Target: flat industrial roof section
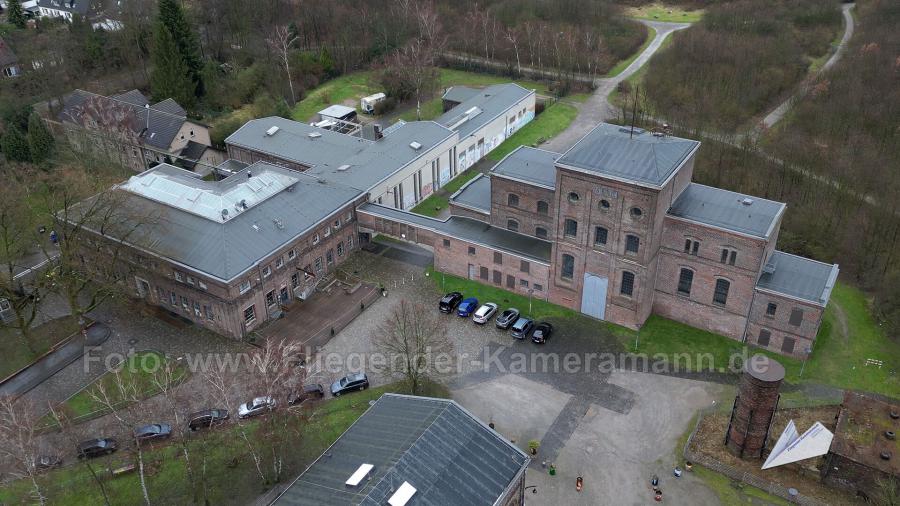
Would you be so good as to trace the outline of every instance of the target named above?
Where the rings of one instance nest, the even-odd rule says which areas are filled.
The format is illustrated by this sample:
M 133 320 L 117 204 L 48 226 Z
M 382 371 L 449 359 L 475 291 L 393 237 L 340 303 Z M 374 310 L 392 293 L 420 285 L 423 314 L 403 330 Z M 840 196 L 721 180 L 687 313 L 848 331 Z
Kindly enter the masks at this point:
M 356 209 L 359 212 L 386 219 L 431 230 L 451 237 L 485 246 L 546 264 L 550 262 L 552 244 L 547 241 L 495 227 L 478 220 L 457 216 L 452 216 L 445 221 L 370 203 L 366 203 Z
M 507 83 L 489 86 L 468 98 L 435 120 L 439 124 L 458 132 L 461 139 L 473 133 L 506 112 L 514 105 L 528 96 L 534 94 L 534 90 L 528 90 L 514 83 Z
M 452 400 L 389 394 L 384 394 L 272 503 L 279 506 L 384 506 L 399 491 L 406 491 L 404 498 L 414 489 L 405 506 L 492 505 L 518 491 L 510 490 L 526 470 L 530 460 L 524 453 Z M 356 487 L 345 483 L 363 463 L 373 465 L 366 478 Z
M 876 394 L 845 391 L 838 418 L 830 451 L 864 466 L 895 476 L 900 475 L 900 458 L 898 458 L 898 441 L 885 438 L 885 431 L 897 432 L 897 421 L 889 415 L 900 411 L 900 403 L 895 399 L 880 396 Z M 880 457 L 883 451 L 891 452 L 891 458 L 887 460 Z
M 481 90 L 465 86 L 453 86 L 448 88 L 442 96 L 442 100 L 446 100 L 459 103 L 469 99 L 478 94 Z
M 669 215 L 682 218 L 746 235 L 762 238 L 769 237 L 787 206 L 782 203 L 694 183 L 690 183 L 667 211 Z
M 839 266 L 835 264 L 828 264 L 776 250 L 769 259 L 757 284 L 757 288 L 774 292 L 810 302 L 823 306 L 827 304 L 839 272 Z
M 490 178 L 482 174 L 478 174 L 475 178 L 465 184 L 456 192 L 449 199 L 453 204 L 486 214 L 490 214 L 491 206 L 491 182 Z
M 358 190 L 263 162 L 257 162 L 220 181 L 204 181 L 196 174 L 164 163 L 131 178 L 117 188 L 134 197 L 123 200 L 124 211 L 135 217 L 135 222 L 144 217 L 153 217 L 156 222 L 142 225 L 126 239 L 129 243 L 186 267 L 226 281 L 241 275 L 277 249 L 328 218 L 342 207 L 364 194 Z M 116 238 L 115 230 L 106 232 Z
M 534 184 L 555 190 L 556 171 L 555 162 L 561 155 L 557 153 L 527 146 L 520 146 L 505 157 L 491 169 L 490 173 L 527 183 Z
M 589 172 L 614 179 L 659 189 L 701 144 L 697 141 L 664 135 L 657 135 L 636 127 L 632 136 L 631 128 L 601 122 L 591 131 L 558 159 L 558 164 L 576 170 Z

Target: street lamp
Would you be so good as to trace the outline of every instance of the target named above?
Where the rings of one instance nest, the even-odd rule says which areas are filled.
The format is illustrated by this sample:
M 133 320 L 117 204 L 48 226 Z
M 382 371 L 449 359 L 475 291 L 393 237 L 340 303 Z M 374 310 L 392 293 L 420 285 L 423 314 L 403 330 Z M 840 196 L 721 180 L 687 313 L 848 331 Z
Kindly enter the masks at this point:
M 636 340 L 635 343 L 635 352 L 639 351 L 638 350 L 639 342 L 639 338 L 640 334 L 641 326 L 639 323 L 637 326 Z
M 804 351 L 805 351 L 805 357 L 801 365 L 801 369 L 798 377 L 802 377 L 802 375 L 804 371 L 806 362 L 807 362 L 811 353 L 811 347 L 807 346 Z
M 529 288 L 528 290 L 529 298 L 529 315 L 532 315 L 532 301 L 533 289 Z

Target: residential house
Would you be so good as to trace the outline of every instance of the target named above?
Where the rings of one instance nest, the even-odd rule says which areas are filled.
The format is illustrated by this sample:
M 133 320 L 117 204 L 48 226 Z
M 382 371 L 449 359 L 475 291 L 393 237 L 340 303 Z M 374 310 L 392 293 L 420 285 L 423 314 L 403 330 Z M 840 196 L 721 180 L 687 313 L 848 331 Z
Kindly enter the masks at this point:
M 0 38 L 0 71 L 3 77 L 15 77 L 21 74 L 21 68 L 19 65 L 17 56 L 7 42 Z

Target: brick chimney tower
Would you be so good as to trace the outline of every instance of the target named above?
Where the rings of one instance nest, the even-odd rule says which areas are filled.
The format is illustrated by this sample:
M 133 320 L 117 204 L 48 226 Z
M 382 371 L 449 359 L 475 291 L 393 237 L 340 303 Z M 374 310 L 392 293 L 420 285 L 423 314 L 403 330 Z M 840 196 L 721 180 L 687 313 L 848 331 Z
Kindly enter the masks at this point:
M 761 458 L 776 409 L 780 398 L 779 389 L 785 375 L 785 369 L 779 362 L 762 355 L 754 355 L 745 363 L 739 386 L 738 394 L 735 400 L 726 436 L 725 443 L 731 453 L 741 458 L 756 459 Z

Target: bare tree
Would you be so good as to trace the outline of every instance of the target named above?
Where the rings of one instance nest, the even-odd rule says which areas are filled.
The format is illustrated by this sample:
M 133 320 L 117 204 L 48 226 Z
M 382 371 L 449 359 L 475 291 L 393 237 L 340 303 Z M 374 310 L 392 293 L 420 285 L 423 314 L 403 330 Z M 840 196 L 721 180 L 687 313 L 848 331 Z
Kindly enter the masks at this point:
M 51 403 L 49 403 L 50 415 L 53 421 L 59 426 L 62 437 L 69 444 L 71 448 L 75 448 L 79 442 L 75 428 L 67 416 L 62 413 Z M 103 480 L 97 472 L 91 462 L 91 459 L 86 458 L 81 459 L 83 464 L 100 490 L 105 506 L 111 506 L 109 495 Z
M 506 32 L 506 38 L 512 45 L 514 49 L 516 60 L 516 74 L 519 75 L 521 74 L 521 66 L 519 53 L 518 36 L 513 28 L 508 28 Z
M 392 375 L 403 377 L 407 383 L 410 393 L 415 395 L 420 393 L 425 381 L 440 374 L 441 361 L 453 362 L 452 346 L 447 336 L 445 324 L 422 305 L 403 300 L 394 309 L 388 319 L 378 327 L 378 334 L 374 341 L 376 348 L 387 356 L 388 370 Z
M 171 414 L 173 422 L 173 428 L 177 433 L 177 440 L 185 460 L 185 471 L 187 483 L 191 487 L 194 504 L 202 502 L 199 493 L 203 492 L 203 501 L 206 501 L 206 493 L 205 484 L 202 490 L 198 490 L 194 466 L 196 462 L 191 458 L 192 454 L 191 448 L 188 442 L 188 424 L 179 408 L 182 399 L 177 390 L 185 373 L 181 368 L 177 360 L 166 360 L 161 366 L 154 371 L 151 377 L 151 383 L 165 402 L 167 407 Z M 206 447 L 201 442 L 193 446 L 202 452 Z
M 271 36 L 266 39 L 267 43 L 272 50 L 278 53 L 278 57 L 286 72 L 291 96 L 292 106 L 296 101 L 290 68 L 290 51 L 294 43 L 298 40 L 298 36 L 292 33 L 290 29 L 284 25 L 276 26 Z
M 34 406 L 24 399 L 14 400 L 11 396 L 0 397 L 0 454 L 8 463 L 12 463 L 15 469 L 14 473 L 19 477 L 26 478 L 32 483 L 32 499 L 42 505 L 47 504 L 47 498 L 37 479 L 39 452 L 39 447 L 36 436 L 36 428 L 38 424 L 38 418 L 35 413 Z

